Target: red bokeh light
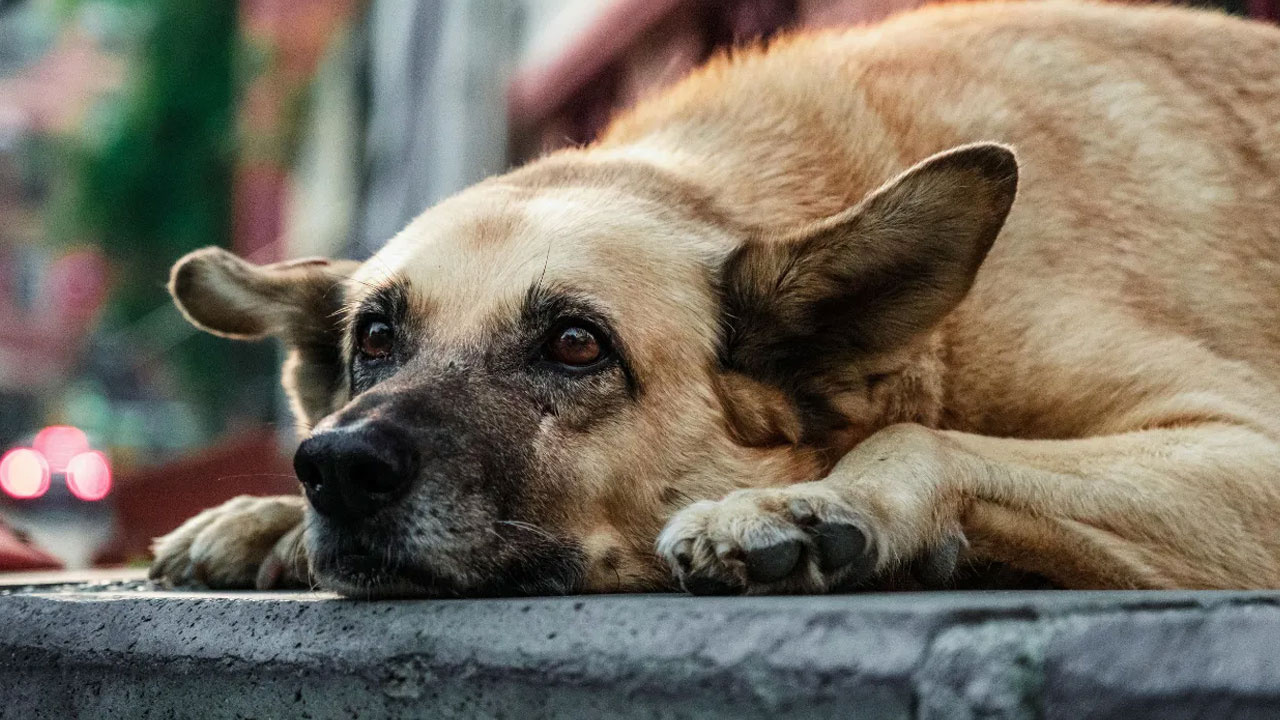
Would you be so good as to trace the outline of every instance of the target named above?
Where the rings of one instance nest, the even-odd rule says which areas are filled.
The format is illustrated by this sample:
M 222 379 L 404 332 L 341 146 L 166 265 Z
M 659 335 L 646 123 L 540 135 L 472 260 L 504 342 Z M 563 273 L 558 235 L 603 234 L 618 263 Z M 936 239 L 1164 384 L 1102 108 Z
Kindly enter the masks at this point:
M 30 448 L 16 448 L 6 453 L 0 460 L 0 487 L 9 495 L 18 499 L 31 499 L 41 497 L 49 488 L 51 475 L 49 464 L 41 453 Z
M 66 480 L 68 488 L 76 498 L 86 501 L 102 500 L 109 492 L 111 487 L 111 473 L 108 461 L 101 452 L 91 451 L 78 454 L 70 460 L 66 472 Z
M 36 436 L 32 444 L 33 448 L 44 456 L 52 472 L 61 472 L 66 470 L 72 458 L 91 449 L 89 442 L 84 432 L 77 428 L 69 426 L 56 425 L 44 428 Z

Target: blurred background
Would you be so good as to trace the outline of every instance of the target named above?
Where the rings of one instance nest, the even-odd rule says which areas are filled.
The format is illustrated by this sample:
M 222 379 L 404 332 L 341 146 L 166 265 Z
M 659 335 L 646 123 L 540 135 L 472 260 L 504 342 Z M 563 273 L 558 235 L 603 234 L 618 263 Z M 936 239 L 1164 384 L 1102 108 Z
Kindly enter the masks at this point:
M 0 454 L 0 570 L 143 562 L 149 541 L 198 511 L 236 495 L 295 492 L 290 462 L 295 430 L 278 387 L 279 350 L 272 343 L 235 343 L 199 333 L 183 321 L 164 293 L 168 267 L 183 253 L 207 245 L 222 245 L 258 263 L 311 255 L 366 257 L 424 208 L 460 188 L 553 148 L 590 141 L 615 111 L 674 81 L 718 49 L 794 29 L 866 23 L 920 3 L 906 0 L 0 0 Z M 1280 20 L 1280 0 L 1222 0 L 1217 6 L 1234 13 Z

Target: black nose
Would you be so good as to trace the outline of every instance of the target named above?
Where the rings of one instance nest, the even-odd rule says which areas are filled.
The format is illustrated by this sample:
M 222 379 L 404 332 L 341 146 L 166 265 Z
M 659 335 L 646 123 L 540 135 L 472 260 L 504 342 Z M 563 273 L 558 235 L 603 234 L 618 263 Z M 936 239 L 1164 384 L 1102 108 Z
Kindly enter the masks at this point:
M 416 473 L 416 454 L 409 443 L 395 431 L 378 424 L 365 422 L 353 427 L 344 427 L 320 432 L 305 440 L 299 447 L 294 458 L 294 468 L 310 502 L 317 512 L 336 520 L 354 521 L 363 519 L 402 497 L 410 486 Z

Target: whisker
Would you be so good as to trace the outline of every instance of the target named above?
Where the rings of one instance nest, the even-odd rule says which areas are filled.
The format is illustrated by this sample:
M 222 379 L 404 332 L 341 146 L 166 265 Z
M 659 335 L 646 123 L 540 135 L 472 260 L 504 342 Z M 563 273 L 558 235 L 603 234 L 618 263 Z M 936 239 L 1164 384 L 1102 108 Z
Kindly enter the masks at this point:
M 558 542 L 558 538 L 548 531 L 536 525 L 522 521 L 506 520 L 498 520 L 495 524 L 505 525 L 525 530 L 554 543 Z
M 245 474 L 222 475 L 217 477 L 217 481 L 248 478 L 287 478 L 292 479 L 296 477 L 293 473 L 247 473 Z

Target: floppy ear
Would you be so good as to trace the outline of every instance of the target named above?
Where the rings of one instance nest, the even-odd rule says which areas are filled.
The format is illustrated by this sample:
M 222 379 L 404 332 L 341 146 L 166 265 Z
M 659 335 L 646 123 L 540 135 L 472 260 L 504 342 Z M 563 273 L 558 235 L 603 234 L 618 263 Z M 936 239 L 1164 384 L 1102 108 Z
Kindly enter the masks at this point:
M 288 351 L 282 378 L 300 420 L 313 424 L 331 411 L 341 390 L 341 333 L 336 314 L 344 302 L 343 282 L 360 264 L 347 260 L 305 259 L 260 266 L 253 265 L 220 248 L 211 247 L 195 251 L 181 258 L 171 270 L 169 289 L 177 305 L 187 319 L 201 329 L 225 337 L 248 340 L 272 336 L 282 338 Z
M 192 252 L 180 259 L 172 268 L 169 289 L 178 307 L 192 324 L 211 333 L 236 339 L 257 339 L 267 336 L 302 339 L 310 332 L 330 324 L 316 317 L 325 305 L 336 310 L 342 302 L 338 285 L 359 266 L 356 262 L 311 258 L 288 261 L 262 266 L 254 265 L 220 248 L 210 247 Z
M 856 207 L 781 238 L 757 238 L 730 255 L 722 269 L 723 310 L 727 329 L 723 349 L 723 362 L 730 369 L 788 388 L 798 389 L 814 376 L 848 366 L 859 357 L 895 350 L 935 326 L 967 293 L 979 268 L 1003 224 L 1016 194 L 1018 168 L 1014 153 L 1004 146 L 989 143 L 964 146 L 930 157 L 878 189 Z

